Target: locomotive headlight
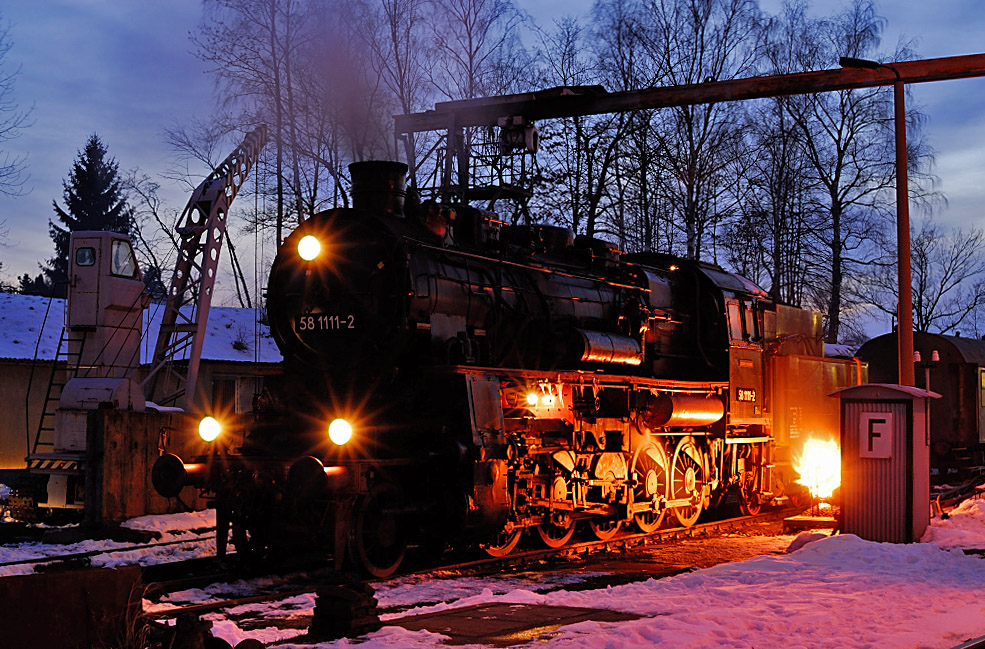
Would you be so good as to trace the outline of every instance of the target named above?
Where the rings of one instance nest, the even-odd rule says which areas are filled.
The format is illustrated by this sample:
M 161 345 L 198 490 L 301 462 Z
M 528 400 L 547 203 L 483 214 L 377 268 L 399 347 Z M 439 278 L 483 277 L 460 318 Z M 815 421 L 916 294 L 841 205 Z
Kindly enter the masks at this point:
M 349 442 L 352 436 L 352 426 L 344 419 L 339 418 L 332 421 L 328 429 L 329 437 L 332 442 L 339 446 L 342 446 Z
M 298 253 L 300 257 L 306 261 L 312 261 L 318 256 L 321 250 L 321 245 L 318 239 L 312 235 L 306 235 L 298 242 Z
M 528 405 L 532 406 L 536 406 L 539 401 L 539 396 L 535 393 L 531 392 L 526 395 L 526 401 Z
M 212 442 L 217 439 L 221 432 L 221 425 L 213 416 L 206 416 L 199 423 L 198 431 L 201 439 L 207 442 Z

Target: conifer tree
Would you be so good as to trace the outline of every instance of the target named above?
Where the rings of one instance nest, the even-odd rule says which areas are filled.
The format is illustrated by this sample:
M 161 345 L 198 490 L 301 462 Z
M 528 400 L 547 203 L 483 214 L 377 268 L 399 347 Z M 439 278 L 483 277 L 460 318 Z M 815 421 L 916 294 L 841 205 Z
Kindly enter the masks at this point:
M 54 209 L 61 225 L 49 220 L 50 235 L 55 245 L 55 256 L 49 260 L 49 266 L 43 269 L 55 296 L 64 296 L 67 288 L 68 272 L 69 236 L 71 232 L 92 230 L 111 231 L 130 234 L 133 217 L 132 208 L 128 205 L 125 192 L 122 188 L 116 160 L 107 156 L 107 149 L 97 135 L 93 134 L 89 137 L 83 150 L 79 152 L 67 179 L 63 184 L 64 209 L 53 200 Z

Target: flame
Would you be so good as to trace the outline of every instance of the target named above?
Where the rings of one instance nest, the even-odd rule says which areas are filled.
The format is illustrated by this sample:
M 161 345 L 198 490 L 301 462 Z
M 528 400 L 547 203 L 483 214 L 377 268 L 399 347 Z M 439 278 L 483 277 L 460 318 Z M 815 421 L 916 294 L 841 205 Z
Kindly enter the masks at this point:
M 832 440 L 825 441 L 811 437 L 805 443 L 803 451 L 799 460 L 795 462 L 795 468 L 801 477 L 797 482 L 807 487 L 814 497 L 822 499 L 831 497 L 834 491 L 840 484 L 840 450 L 838 444 Z

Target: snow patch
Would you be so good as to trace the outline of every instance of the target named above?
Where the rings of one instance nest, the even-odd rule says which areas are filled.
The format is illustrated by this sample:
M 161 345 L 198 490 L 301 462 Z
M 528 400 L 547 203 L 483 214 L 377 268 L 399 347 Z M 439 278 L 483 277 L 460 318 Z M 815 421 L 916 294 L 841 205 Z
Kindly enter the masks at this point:
M 935 517 L 921 539 L 921 543 L 932 543 L 944 549 L 960 548 L 971 549 L 985 549 L 985 500 L 976 500 L 965 501 L 948 514 L 948 518 Z
M 827 534 L 806 531 L 800 533 L 789 546 L 786 551 L 788 554 L 796 551 L 810 543 L 828 537 Z
M 0 293 L 0 358 L 29 360 L 35 358 L 35 352 L 39 360 L 54 360 L 65 318 L 66 300 L 62 298 L 52 298 L 4 293 Z M 282 357 L 271 336 L 267 325 L 262 322 L 261 311 L 254 309 L 212 306 L 202 352 L 203 359 L 249 362 L 279 363 Z M 141 344 L 141 363 L 150 363 L 164 309 L 162 304 L 153 304 L 144 311 L 143 325 L 144 335 Z M 259 342 L 255 350 L 254 339 Z
M 536 646 L 592 649 L 641 647 L 731 649 L 858 649 L 877 647 L 946 649 L 985 632 L 985 561 L 960 549 L 985 547 L 985 502 L 969 501 L 952 511 L 948 520 L 934 519 L 922 543 L 905 545 L 869 542 L 853 535 L 826 536 L 803 534 L 791 540 L 789 553 L 756 558 L 669 577 L 586 591 L 563 591 L 568 583 L 585 579 L 585 575 L 523 573 L 490 577 L 408 576 L 376 585 L 380 606 L 405 609 L 382 616 L 389 626 L 362 638 L 301 645 L 290 644 L 298 629 L 277 629 L 273 617 L 309 617 L 314 607 L 314 595 L 298 595 L 285 603 L 249 604 L 232 614 L 209 613 L 216 634 L 234 645 L 245 638 L 319 648 L 359 646 L 363 649 L 438 646 L 447 638 L 436 633 L 407 631 L 395 625 L 400 616 L 491 603 L 517 603 L 596 608 L 639 614 L 641 619 L 614 623 L 585 622 L 563 627 L 539 640 Z M 193 531 L 214 523 L 214 511 L 162 516 L 147 516 L 129 521 L 126 527 L 160 532 L 165 539 L 194 538 Z M 181 556 L 207 556 L 215 553 L 214 541 L 152 549 L 135 549 L 93 560 L 96 565 L 153 564 Z M 26 557 L 127 546 L 109 541 L 88 541 L 72 546 L 54 546 L 37 543 L 0 546 L 0 563 Z M 175 593 L 154 607 L 164 608 L 186 603 L 205 602 L 255 588 L 257 583 L 235 582 Z M 23 574 L 33 567 L 0 567 L 0 574 Z M 536 592 L 546 585 L 563 588 L 552 592 Z

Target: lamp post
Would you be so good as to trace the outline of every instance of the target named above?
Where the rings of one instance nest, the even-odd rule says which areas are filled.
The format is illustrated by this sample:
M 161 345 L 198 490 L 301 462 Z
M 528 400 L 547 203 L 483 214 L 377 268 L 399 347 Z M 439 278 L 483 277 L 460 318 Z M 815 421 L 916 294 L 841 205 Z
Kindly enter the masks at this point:
M 920 351 L 914 351 L 913 356 L 914 366 L 922 366 L 924 369 L 924 389 L 930 391 L 931 387 L 930 378 L 930 372 L 932 367 L 935 367 L 940 360 L 939 351 L 935 349 L 932 351 L 930 359 L 923 363 Z
M 839 62 L 842 67 L 872 69 L 886 68 L 895 74 L 896 79 L 893 85 L 894 93 L 894 121 L 896 160 L 897 253 L 898 277 L 898 301 L 897 320 L 899 375 L 899 384 L 913 386 L 915 382 L 913 358 L 913 340 L 910 233 L 909 226 L 908 191 L 905 109 L 905 84 L 895 67 L 873 61 L 848 57 L 840 57 Z

